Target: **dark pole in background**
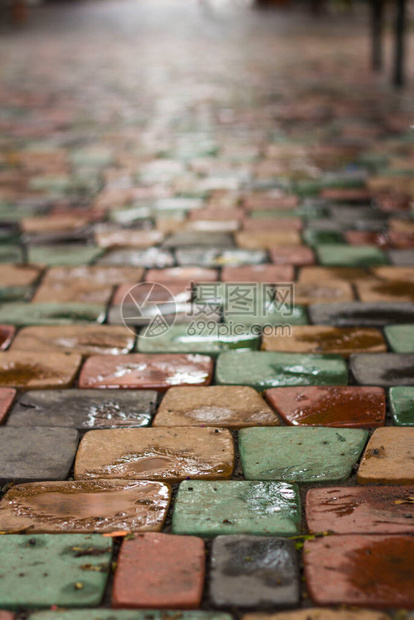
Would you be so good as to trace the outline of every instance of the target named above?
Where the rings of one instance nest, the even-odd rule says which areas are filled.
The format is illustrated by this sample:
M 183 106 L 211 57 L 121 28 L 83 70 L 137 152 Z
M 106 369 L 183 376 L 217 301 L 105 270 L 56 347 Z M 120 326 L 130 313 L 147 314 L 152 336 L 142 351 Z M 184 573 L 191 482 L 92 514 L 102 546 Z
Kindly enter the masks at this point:
M 396 0 L 395 40 L 394 77 L 393 79 L 394 85 L 401 88 L 405 82 L 405 34 L 407 11 L 407 5 L 406 0 Z
M 383 66 L 383 47 L 382 43 L 384 19 L 384 0 L 371 0 L 372 38 L 372 66 L 375 71 L 381 70 Z

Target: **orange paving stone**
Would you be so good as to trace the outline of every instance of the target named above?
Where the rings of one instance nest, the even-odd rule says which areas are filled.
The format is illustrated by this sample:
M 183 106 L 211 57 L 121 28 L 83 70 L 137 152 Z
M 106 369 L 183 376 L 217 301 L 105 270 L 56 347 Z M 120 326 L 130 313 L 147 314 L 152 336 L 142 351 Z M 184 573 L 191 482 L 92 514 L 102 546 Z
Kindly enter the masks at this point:
M 200 606 L 204 588 L 205 558 L 204 542 L 200 538 L 189 536 L 180 536 L 156 533 L 139 535 L 133 540 L 125 540 L 122 545 L 115 574 L 112 601 L 113 608 L 121 608 L 192 609 Z
M 362 484 L 414 484 L 414 428 L 398 427 L 386 427 L 375 431 L 368 442 L 357 473 L 357 483 Z
M 25 389 L 35 389 L 58 388 L 70 387 L 74 381 L 82 359 L 79 355 L 72 354 L 68 355 L 63 353 L 47 353 L 16 351 L 0 352 L 0 386 L 7 386 Z
M 0 287 L 20 287 L 29 286 L 35 282 L 42 272 L 42 268 L 38 266 L 34 265 L 6 264 L 0 264 Z

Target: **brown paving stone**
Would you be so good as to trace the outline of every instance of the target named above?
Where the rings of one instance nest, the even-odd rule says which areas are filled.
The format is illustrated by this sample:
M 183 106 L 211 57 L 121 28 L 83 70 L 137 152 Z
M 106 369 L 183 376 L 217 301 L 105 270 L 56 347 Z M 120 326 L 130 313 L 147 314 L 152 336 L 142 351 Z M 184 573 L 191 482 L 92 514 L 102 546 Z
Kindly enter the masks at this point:
M 390 217 L 387 222 L 388 227 L 393 231 L 398 232 L 407 233 L 405 232 L 414 233 L 414 222 L 406 219 L 401 219 L 394 217 Z
M 414 281 L 409 281 L 388 280 L 384 281 L 361 282 L 356 285 L 357 294 L 360 300 L 367 303 L 376 302 L 414 302 Z
M 13 339 L 16 330 L 13 325 L 0 325 L 0 351 L 7 350 L 10 345 Z
M 385 398 L 384 389 L 375 387 L 339 386 L 314 386 L 310 387 L 297 387 L 275 388 L 265 391 L 265 398 L 288 425 L 309 425 L 339 427 L 367 428 L 383 426 L 385 422 Z
M 41 284 L 50 284 L 56 282 L 62 282 L 74 280 L 80 280 L 83 284 L 93 286 L 102 286 L 111 287 L 125 283 L 135 282 L 137 283 L 142 280 L 144 273 L 144 269 L 140 267 L 125 266 L 85 265 L 72 267 L 68 266 L 53 267 L 48 270 Z
M 384 338 L 380 330 L 369 328 L 338 328 L 329 326 L 309 325 L 291 327 L 290 333 L 282 334 L 263 334 L 262 343 L 262 350 L 301 353 L 325 353 L 338 354 L 348 358 L 352 353 L 363 352 L 386 352 L 387 348 Z
M 69 387 L 73 382 L 81 362 L 81 356 L 73 354 L 33 352 L 14 351 L 0 352 L 0 386 L 7 386 L 25 389 L 34 389 L 57 388 Z
M 245 249 L 267 249 L 271 247 L 290 246 L 301 246 L 301 240 L 300 235 L 298 232 L 291 230 L 284 230 L 279 232 L 267 231 L 268 232 L 258 231 L 257 232 L 249 231 L 236 233 L 235 237 L 238 247 Z
M 371 487 L 334 487 L 309 490 L 306 497 L 306 520 L 310 533 L 322 533 L 327 531 L 337 534 L 414 534 L 414 528 L 414 486 L 405 487 L 383 486 Z
M 112 248 L 133 247 L 146 248 L 161 243 L 163 240 L 164 236 L 159 230 L 145 230 L 123 229 L 117 229 L 116 228 L 99 231 L 95 233 L 95 243 L 102 248 Z
M 171 492 L 169 487 L 166 483 L 143 481 L 100 480 L 98 481 L 85 481 L 41 482 L 21 484 L 9 489 L 0 502 L 0 531 L 11 533 L 25 530 L 26 533 L 83 533 L 125 531 L 159 531 L 163 526 L 169 505 Z
M 401 249 L 408 248 L 414 248 L 414 233 L 410 232 L 403 232 L 390 230 L 388 233 L 389 242 L 392 247 Z
M 192 282 L 205 282 L 216 281 L 218 278 L 218 270 L 199 267 L 172 267 L 174 268 L 156 269 L 149 269 L 146 274 L 145 279 L 146 282 L 155 282 L 163 284 L 178 282 L 188 285 Z
M 302 266 L 313 265 L 315 262 L 315 257 L 313 251 L 309 248 L 305 246 L 287 246 L 283 247 L 269 247 L 269 252 L 271 261 L 276 264 L 290 264 L 294 266 Z
M 275 613 L 251 613 L 243 615 L 241 620 L 390 620 L 390 616 L 384 613 L 368 610 L 356 610 L 317 608 L 307 608 L 305 609 L 298 609 L 291 611 Z
M 398 427 L 379 428 L 374 432 L 365 449 L 357 474 L 357 483 L 362 484 L 414 484 L 414 428 Z
M 312 266 L 308 267 L 303 267 L 299 272 L 299 277 L 298 279 L 300 283 L 318 283 L 325 282 L 325 280 L 342 280 L 351 283 L 356 283 L 362 280 L 372 279 L 372 276 L 365 269 L 354 267 L 331 267 Z
M 0 264 L 0 287 L 22 287 L 29 286 L 35 282 L 43 269 L 41 267 L 34 265 L 28 265 L 12 264 L 6 263 L 8 264 Z
M 333 279 L 326 282 L 316 283 L 306 283 L 298 282 L 295 286 L 295 303 L 302 305 L 308 305 L 314 303 L 332 303 L 352 301 L 354 300 L 354 295 L 352 287 L 348 282 L 338 281 Z
M 344 236 L 347 243 L 353 245 L 372 245 L 380 247 L 385 248 L 389 247 L 389 241 L 387 235 L 381 232 L 369 231 L 365 231 L 351 230 L 345 232 Z
M 117 388 L 165 390 L 175 385 L 208 385 L 211 381 L 213 369 L 213 362 L 211 358 L 205 355 L 187 354 L 131 354 L 127 356 L 93 356 L 86 361 L 80 374 L 79 383 L 79 388 Z
M 12 388 L 0 388 L 0 425 L 4 422 L 16 395 L 16 390 Z
M 165 395 L 152 424 L 154 427 L 171 426 L 209 426 L 233 428 L 242 428 L 252 426 L 260 426 L 277 425 L 279 422 L 277 417 L 259 394 L 252 388 L 244 386 L 211 386 L 207 387 L 190 387 L 170 388 Z
M 200 607 L 203 592 L 205 568 L 205 552 L 203 539 L 190 536 L 181 536 L 155 533 L 139 535 L 133 540 L 125 540 L 122 545 L 115 574 L 112 602 L 113 607 L 122 608 L 190 609 Z
M 67 326 L 31 326 L 21 329 L 14 340 L 11 351 L 58 351 L 74 353 L 85 356 L 98 354 L 109 355 L 117 355 L 129 353 L 134 347 L 135 339 L 132 333 L 123 326 L 95 325 L 69 325 Z
M 81 442 L 77 453 L 75 465 L 75 479 L 146 479 L 176 482 L 187 478 L 200 479 L 226 479 L 232 475 L 234 464 L 234 448 L 232 434 L 227 429 L 185 427 L 187 428 L 151 428 L 91 431 L 85 435 Z
M 253 283 L 258 282 L 268 283 L 289 282 L 294 280 L 294 270 L 292 266 L 288 265 L 268 265 L 252 265 L 236 267 L 227 266 L 222 269 L 221 278 L 222 282 L 249 282 Z
M 401 281 L 414 282 L 414 267 L 383 266 L 379 266 L 381 267 L 376 267 L 369 269 L 374 276 L 383 280 Z
M 163 283 L 162 286 L 153 288 L 153 282 L 145 282 L 138 285 L 133 283 L 121 285 L 116 291 L 112 300 L 112 305 L 122 305 L 126 295 L 130 293 L 140 306 L 151 292 L 151 300 L 162 302 L 171 302 L 171 297 L 173 297 L 176 303 L 185 303 L 190 301 L 192 296 L 192 287 L 188 287 L 186 283 L 168 282 Z
M 50 217 L 50 215 L 43 217 L 32 217 L 22 218 L 20 225 L 23 232 L 30 233 L 58 232 L 63 231 L 75 231 L 82 228 L 87 225 L 88 221 L 87 218 L 83 218 L 78 215 L 72 215 L 74 216 L 67 215 Z
M 112 285 L 97 285 L 77 279 L 66 279 L 59 281 L 55 281 L 52 283 L 42 283 L 37 290 L 32 300 L 32 303 L 69 303 L 74 302 L 107 305 L 112 295 Z
M 391 608 L 414 608 L 414 594 L 412 585 L 414 580 L 414 537 L 409 536 L 363 535 L 343 535 L 316 539 L 305 543 L 304 563 L 306 580 L 311 599 L 317 605 L 351 605 L 384 609 Z

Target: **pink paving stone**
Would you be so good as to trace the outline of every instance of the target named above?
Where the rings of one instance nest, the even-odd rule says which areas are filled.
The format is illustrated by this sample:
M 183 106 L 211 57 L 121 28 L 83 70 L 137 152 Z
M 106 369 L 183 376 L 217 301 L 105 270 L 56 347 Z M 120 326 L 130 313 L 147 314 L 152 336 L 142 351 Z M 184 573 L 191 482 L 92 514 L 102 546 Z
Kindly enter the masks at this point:
M 406 232 L 396 231 L 391 230 L 388 234 L 390 245 L 393 247 L 401 249 L 408 248 L 414 248 L 414 233 L 410 232 Z
M 269 248 L 270 259 L 273 263 L 281 265 L 289 264 L 295 266 L 304 266 L 313 265 L 315 262 L 315 257 L 313 251 L 309 248 L 305 246 L 287 246 L 285 247 L 281 247 Z
M 362 231 L 353 230 L 345 232 L 345 239 L 348 244 L 353 245 L 373 245 L 379 247 L 385 248 L 389 247 L 389 242 L 388 238 L 386 234 L 377 232 L 369 231 Z
M 311 599 L 317 605 L 348 605 L 377 608 L 414 609 L 414 537 L 393 535 L 334 535 L 305 542 L 304 561 L 306 581 Z
M 202 600 L 205 569 L 205 555 L 204 542 L 199 538 L 191 536 L 181 536 L 158 533 L 139 534 L 134 540 L 125 540 L 122 545 L 115 574 L 112 601 L 113 608 L 191 609 L 199 607 Z
M 0 351 L 3 351 L 7 349 L 11 343 L 16 330 L 14 326 L 10 325 L 0 325 Z
M 288 265 L 250 265 L 252 266 L 231 267 L 227 266 L 222 269 L 221 278 L 222 282 L 258 282 L 267 283 L 290 282 L 294 280 L 294 270 L 292 266 Z
M 153 282 L 145 282 L 138 285 L 135 283 L 121 285 L 115 292 L 112 302 L 113 305 L 121 305 L 126 295 L 130 293 L 140 306 L 150 293 L 151 295 L 151 300 L 161 302 L 171 302 L 171 295 L 177 303 L 184 303 L 191 300 L 192 292 L 192 288 L 185 283 L 169 282 L 162 283 L 163 288 L 159 287 L 153 288 Z M 124 303 L 132 303 L 131 299 L 126 299 Z
M 213 360 L 209 357 L 204 355 L 182 354 L 130 354 L 132 355 L 109 356 L 92 356 L 85 363 L 80 374 L 79 383 L 79 388 L 117 388 L 140 389 L 154 389 L 163 391 L 173 386 L 184 385 L 208 385 L 211 381 L 213 369 Z
M 12 404 L 16 394 L 16 390 L 12 388 L 0 388 L 0 424 L 2 424 L 5 420 L 9 410 Z M 1 616 L 0 619 L 1 620 Z
M 363 428 L 376 428 L 385 424 L 385 394 L 383 389 L 378 387 L 338 386 L 312 386 L 310 387 L 297 387 L 275 388 L 266 390 L 265 395 L 266 400 L 284 420 L 287 424 L 296 426 L 301 425 Z
M 6 611 L 0 610 L 0 620 L 14 620 L 15 617 L 13 613 Z
M 186 286 L 194 282 L 207 282 L 216 281 L 218 278 L 218 270 L 199 267 L 171 267 L 173 268 L 157 269 L 149 269 L 146 274 L 145 279 L 146 282 L 169 283 L 180 283 Z
M 412 200 L 410 196 L 404 193 L 391 190 L 389 191 L 385 191 L 379 192 L 374 194 L 374 199 L 376 204 L 382 212 L 389 212 L 405 210 L 409 210 L 411 201 Z
M 250 219 L 246 218 L 243 223 L 243 229 L 246 231 L 265 231 L 271 229 L 275 227 L 275 220 L 266 218 L 260 219 Z M 277 230 L 292 230 L 301 231 L 303 228 L 303 221 L 299 218 L 281 218 L 276 220 L 277 222 Z
M 332 532 L 336 534 L 414 534 L 414 486 L 406 486 L 402 487 L 388 486 L 356 487 L 346 487 L 315 488 L 308 491 L 306 498 L 306 519 L 310 533 Z

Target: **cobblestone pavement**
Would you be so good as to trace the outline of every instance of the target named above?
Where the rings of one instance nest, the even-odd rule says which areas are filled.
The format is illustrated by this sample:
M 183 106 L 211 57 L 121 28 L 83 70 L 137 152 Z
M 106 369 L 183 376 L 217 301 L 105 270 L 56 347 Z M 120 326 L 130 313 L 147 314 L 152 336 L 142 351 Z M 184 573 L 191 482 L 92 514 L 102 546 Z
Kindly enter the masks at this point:
M 326 17 L 314 23 L 299 13 L 257 14 L 242 2 L 193 2 L 189 0 L 106 0 L 36 8 L 25 32 L 5 33 L 0 43 L 0 344 L 0 610 L 0 620 L 9 620 L 16 614 L 38 620 L 228 620 L 232 618 L 291 620 L 406 620 L 414 606 L 414 263 L 412 91 L 398 95 L 368 73 L 364 16 Z

